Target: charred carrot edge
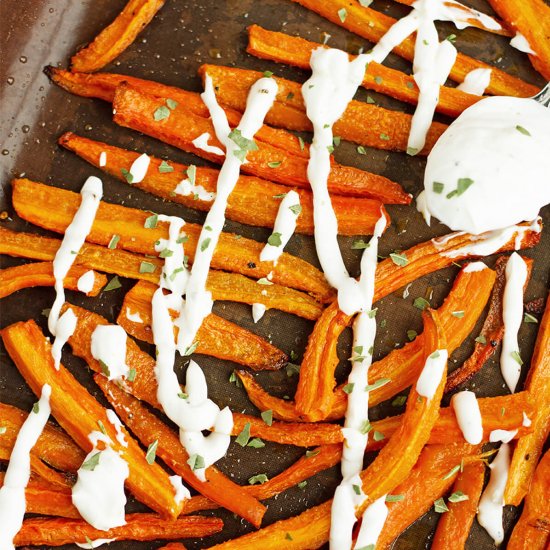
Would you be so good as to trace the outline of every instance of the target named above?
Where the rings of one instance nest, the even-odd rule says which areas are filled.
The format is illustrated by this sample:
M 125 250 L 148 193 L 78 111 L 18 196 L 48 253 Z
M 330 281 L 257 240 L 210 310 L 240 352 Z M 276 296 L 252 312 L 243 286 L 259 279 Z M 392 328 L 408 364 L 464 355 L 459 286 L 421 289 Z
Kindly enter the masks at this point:
M 243 237 L 238 239 L 234 234 L 222 233 L 212 260 L 212 268 L 238 273 L 257 279 L 265 277 L 272 272 L 271 281 L 286 286 L 311 293 L 322 301 L 326 301 L 332 296 L 333 292 L 323 274 L 311 264 L 284 252 L 275 267 L 272 262 L 260 262 L 259 257 L 263 244 Z M 118 248 L 138 253 L 158 256 L 154 244 L 158 239 L 167 237 L 167 223 L 161 222 L 154 228 L 149 229 L 144 227 L 145 221 L 151 214 L 147 212 L 101 201 L 91 232 L 86 240 L 106 247 L 114 235 L 119 235 Z M 12 198 L 14 207 L 20 217 L 36 225 L 62 234 L 70 222 L 80 203 L 80 197 L 77 193 L 23 179 L 14 179 L 12 183 L 13 193 Z M 185 233 L 188 239 L 184 246 L 192 264 L 201 226 L 189 223 L 185 227 Z
M 138 400 L 127 393 L 101 375 L 95 374 L 94 379 L 101 389 L 123 422 L 133 431 L 143 444 L 147 446 L 157 441 L 157 454 L 172 470 L 178 474 L 192 487 L 218 504 L 228 509 L 251 522 L 254 526 L 259 527 L 266 509 L 255 497 L 249 494 L 219 471 L 216 467 L 212 466 L 206 469 L 206 482 L 200 481 L 187 463 L 189 456 L 174 432 L 157 417 L 147 410 Z
M 99 70 L 112 61 L 133 43 L 137 36 L 149 23 L 164 4 L 166 0 L 130 0 L 112 23 L 100 32 L 88 46 L 78 51 L 71 59 L 71 70 L 86 72 L 93 72 Z
M 297 3 L 317 13 L 332 22 L 372 42 L 378 42 L 382 37 L 397 20 L 368 7 L 364 7 L 356 0 L 292 0 Z M 486 92 L 490 94 L 523 97 L 528 97 L 538 92 L 536 87 L 493 66 L 482 62 L 459 52 L 450 73 L 450 78 L 457 82 L 462 82 L 467 74 L 473 70 L 479 68 L 491 69 L 491 80 Z M 410 61 L 413 61 L 415 40 L 411 35 L 391 51 Z M 343 8 L 347 10 L 347 16 L 343 22 L 337 13 Z
M 257 57 L 295 66 L 310 71 L 310 57 L 313 50 L 319 47 L 329 47 L 297 37 L 278 32 L 269 31 L 257 25 L 253 25 L 248 28 L 249 38 L 247 52 Z M 366 70 L 362 86 L 367 89 L 382 93 L 402 101 L 413 104 L 418 102 L 419 90 L 415 82 L 414 78 L 402 72 L 371 61 Z M 449 116 L 456 117 L 467 108 L 482 98 L 454 88 L 441 86 L 439 100 L 436 110 Z M 75 86 L 71 83 L 65 84 Z
M 53 264 L 50 262 L 41 262 L 39 263 L 30 263 L 5 269 L 0 271 L 0 298 L 4 298 L 17 291 L 38 286 L 54 286 L 55 280 L 53 273 Z M 87 268 L 77 265 L 72 267 L 64 280 L 64 288 L 71 290 L 78 291 L 78 281 L 80 277 L 89 271 Z M 94 272 L 94 280 L 92 290 L 85 295 L 90 296 L 97 296 L 101 291 L 107 282 L 106 276 L 102 274 Z
M 166 540 L 183 538 L 204 537 L 220 532 L 223 527 L 223 522 L 220 518 L 197 516 L 186 516 L 176 519 L 167 520 L 153 514 L 126 514 L 126 524 L 106 531 L 95 529 L 83 519 L 55 518 L 33 518 L 25 520 L 21 529 L 14 539 L 15 546 L 39 545 L 54 546 L 61 546 L 65 544 L 86 543 L 88 539 L 110 538 L 118 540 L 149 541 L 160 539 Z
M 489 304 L 489 309 L 479 336 L 484 338 L 485 343 L 476 340 L 473 352 L 462 365 L 452 371 L 448 377 L 445 392 L 451 392 L 478 372 L 495 352 L 504 334 L 504 329 L 502 317 L 502 304 L 504 289 L 506 281 L 505 270 L 508 259 L 507 257 L 499 257 L 495 265 L 496 278 Z M 524 289 L 525 293 L 532 271 L 533 261 L 528 258 L 523 258 L 527 265 L 527 277 Z
M 66 472 L 76 472 L 84 460 L 85 455 L 69 436 L 48 422 L 32 450 L 32 454 L 36 456 L 54 468 Z M 1 443 L 11 451 L 18 433 L 27 417 L 28 413 L 10 405 L 0 403 L 0 426 L 7 428 L 0 439 Z
M 272 228 L 280 205 L 280 197 L 288 191 L 288 187 L 280 185 L 255 177 L 241 175 L 234 190 L 230 195 L 226 213 L 228 218 L 245 224 Z M 95 141 L 67 132 L 60 137 L 58 142 L 88 162 L 124 182 L 126 178 L 122 175 L 122 169 L 129 170 L 133 162 L 140 154 L 103 143 Z M 203 200 L 192 194 L 186 195 L 177 194 L 173 191 L 185 177 L 188 166 L 172 162 L 168 163 L 172 171 L 158 171 L 163 161 L 154 157 L 150 157 L 150 167 L 142 181 L 132 185 L 145 191 L 191 208 L 206 211 L 210 208 L 212 201 Z M 367 233 L 371 230 L 370 219 L 379 212 L 379 202 L 369 199 L 332 195 L 331 199 L 338 221 L 338 232 L 342 235 L 354 235 Z M 313 234 L 313 201 L 311 192 L 303 189 L 295 189 L 300 197 L 301 212 L 297 219 L 297 233 Z M 218 173 L 214 168 L 196 167 L 195 184 L 202 187 L 208 192 L 215 192 Z M 99 157 L 102 151 L 106 153 L 106 165 L 99 167 Z
M 546 80 L 550 80 L 550 46 L 548 38 L 550 34 L 550 7 L 542 0 L 526 0 L 520 4 L 509 0 L 489 0 L 490 4 L 497 14 L 514 30 L 519 32 L 525 36 L 531 48 L 537 55 L 529 54 L 529 59 L 534 67 Z
M 531 367 L 525 384 L 525 388 L 537 402 L 537 410 L 531 419 L 533 432 L 519 440 L 513 453 L 504 496 L 504 500 L 506 504 L 518 505 L 529 490 L 537 462 L 542 453 L 545 442 L 550 432 L 550 299 L 547 299 L 545 311 L 541 321 L 534 351 L 531 360 Z
M 387 109 L 368 103 L 352 100 L 343 115 L 334 125 L 334 133 L 344 139 L 360 145 L 395 151 L 406 151 L 412 116 L 404 113 Z M 207 73 L 212 79 L 218 100 L 223 104 L 242 112 L 244 111 L 249 88 L 257 80 L 262 77 L 262 73 L 238 68 L 210 65 L 202 65 L 198 73 L 204 78 Z M 274 126 L 296 131 L 312 131 L 312 125 L 306 114 L 306 110 L 301 91 L 301 84 L 278 77 L 274 77 L 278 85 L 278 91 L 275 102 L 265 118 L 266 122 Z M 422 152 L 426 155 L 446 128 L 445 124 L 434 122 L 428 133 L 426 145 Z M 365 132 L 365 127 L 369 127 L 369 132 Z
M 177 518 L 182 506 L 176 504 L 174 498 L 174 489 L 166 473 L 157 463 L 150 464 L 146 461 L 145 454 L 136 441 L 123 429 L 128 443 L 128 447 L 121 446 L 117 439 L 114 426 L 109 422 L 105 410 L 72 375 L 62 364 L 59 369 L 55 370 L 51 353 L 51 345 L 33 320 L 12 324 L 0 332 L 9 355 L 35 394 L 39 395 L 44 384 L 49 384 L 52 389 L 50 401 L 52 413 L 58 422 L 83 450 L 89 452 L 92 446 L 88 438 L 89 433 L 97 429 L 97 421 L 101 419 L 114 448 L 129 464 L 129 475 L 126 484 L 136 498 L 154 510 L 168 517 Z
M 548 547 L 550 540 L 550 515 L 548 511 L 548 495 L 550 491 L 550 451 L 547 451 L 536 468 L 530 488 L 525 497 L 525 502 L 522 514 L 515 526 L 507 546 L 508 550 L 542 550 Z
M 286 354 L 262 338 L 247 330 L 211 313 L 203 322 L 196 336 L 197 347 L 195 352 L 233 361 L 249 367 L 254 370 L 276 370 L 289 360 Z M 138 282 L 125 296 L 117 322 L 131 335 L 136 338 L 153 344 L 151 324 L 152 320 L 151 300 L 156 287 L 144 282 Z M 128 315 L 129 312 L 140 316 L 142 323 L 137 322 Z M 174 318 L 177 313 L 173 312 Z
M 445 550 L 449 548 L 464 549 L 475 517 L 480 496 L 483 488 L 485 476 L 485 467 L 483 462 L 475 462 L 464 467 L 463 471 L 459 474 L 452 488 L 453 493 L 460 492 L 467 496 L 468 500 L 448 504 L 449 512 L 440 515 L 431 548 L 435 550 Z

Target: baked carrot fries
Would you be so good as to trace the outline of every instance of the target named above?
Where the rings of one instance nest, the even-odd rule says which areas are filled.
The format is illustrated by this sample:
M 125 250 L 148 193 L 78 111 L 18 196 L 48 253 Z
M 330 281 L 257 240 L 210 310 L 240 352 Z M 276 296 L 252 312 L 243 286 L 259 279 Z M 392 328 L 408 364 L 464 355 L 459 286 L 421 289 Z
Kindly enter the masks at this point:
M 134 41 L 137 36 L 148 24 L 164 4 L 166 0 L 129 0 L 126 6 L 110 25 L 103 30 L 88 46 L 82 49 L 71 58 L 71 67 L 73 71 L 88 72 L 93 72 L 102 68 L 117 57 Z

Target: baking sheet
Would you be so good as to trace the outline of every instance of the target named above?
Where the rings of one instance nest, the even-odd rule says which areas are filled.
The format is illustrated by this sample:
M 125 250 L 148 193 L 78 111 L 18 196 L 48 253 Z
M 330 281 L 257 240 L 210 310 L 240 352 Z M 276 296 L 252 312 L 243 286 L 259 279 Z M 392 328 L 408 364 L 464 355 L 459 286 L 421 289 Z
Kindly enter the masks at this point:
M 66 131 L 183 163 L 208 164 L 200 159 L 113 123 L 108 103 L 73 96 L 50 84 L 41 69 L 48 64 L 67 67 L 70 55 L 104 28 L 124 6 L 124 0 L 3 0 L 0 4 L 1 84 L 1 178 L 0 209 L 4 228 L 45 233 L 15 217 L 10 204 L 10 178 L 24 174 L 31 179 L 78 191 L 89 174 L 102 177 L 106 201 L 184 217 L 187 221 L 200 223 L 205 215 L 165 201 L 110 178 L 55 144 L 57 138 Z M 329 45 L 356 53 L 360 47 L 369 48 L 369 43 L 287 0 L 167 0 L 166 5 L 127 51 L 105 69 L 200 91 L 197 69 L 202 63 L 217 63 L 265 71 L 303 82 L 307 73 L 246 55 L 246 27 L 253 23 L 320 42 L 330 33 Z M 455 266 L 415 281 L 406 300 L 399 291 L 379 302 L 378 320 L 386 319 L 386 327 L 379 330 L 375 352 L 376 360 L 407 341 L 407 329 L 421 330 L 420 312 L 411 305 L 415 297 L 433 293 L 432 306 L 440 306 L 458 270 Z M 288 353 L 292 350 L 301 358 L 313 323 L 271 309 L 256 326 L 252 321 L 249 305 L 217 302 L 215 312 L 265 337 Z M 473 29 L 458 31 L 449 24 L 439 24 L 442 36 L 455 33 L 459 49 L 541 86 L 543 82 L 523 55 L 509 47 L 506 39 Z M 237 482 L 245 484 L 251 475 L 265 472 L 270 478 L 292 464 L 303 452 L 299 449 L 267 442 L 265 449 L 242 448 L 234 443 L 218 466 Z M 340 162 L 379 173 L 397 181 L 416 196 L 420 190 L 424 160 L 368 148 L 365 157 L 356 154 L 354 145 L 344 142 L 334 153 Z M 268 501 L 265 524 L 296 514 L 331 497 L 339 480 L 337 467 L 311 478 L 304 490 L 294 488 Z M 389 206 L 392 224 L 380 243 L 381 256 L 448 232 L 440 223 L 429 229 L 412 207 Z M 196 356 L 208 379 L 210 395 L 220 406 L 229 405 L 235 410 L 258 414 L 243 391 L 227 381 L 235 365 L 203 356 Z M 1 327 L 34 317 L 45 331 L 47 322 L 41 311 L 50 307 L 54 297 L 53 289 L 22 290 L 0 303 Z M 35 399 L 1 345 L 0 350 L 0 400 L 29 410 Z M 545 297 L 548 288 L 550 239 L 546 229 L 537 248 L 524 254 L 537 259 L 526 300 Z M 87 307 L 114 321 L 131 281 L 123 281 L 123 288 L 89 299 L 73 292 L 66 293 L 70 302 Z M 398 550 L 428 548 L 438 516 L 432 511 L 406 531 L 393 546 Z M 474 388 L 479 397 L 507 392 L 494 360 L 464 387 Z M 199 541 L 186 541 L 187 548 L 202 548 L 249 531 L 251 527 L 228 512 L 217 511 L 227 524 L 222 534 Z M 284 371 L 259 374 L 258 379 L 269 391 L 280 396 L 293 394 L 297 382 Z M 86 365 L 66 351 L 62 361 L 101 402 L 105 403 Z M 311 237 L 295 235 L 285 250 L 318 265 Z M 529 359 L 538 326 L 523 323 L 520 334 L 522 357 Z M 228 222 L 226 229 L 264 242 L 271 231 Z M 351 274 L 358 275 L 360 251 L 351 251 L 352 238 L 339 239 Z M 485 549 L 494 548 L 490 537 L 475 523 L 467 548 Z M 374 8 L 398 17 L 409 9 L 390 1 L 375 0 Z M 380 105 L 412 113 L 412 107 L 375 93 L 368 92 Z M 451 366 L 461 363 L 474 347 L 471 338 L 452 357 Z M 157 548 L 162 543 L 111 543 L 112 549 Z M 387 403 L 373 409 L 372 418 L 380 418 L 399 411 Z M 508 507 L 504 516 L 508 533 L 518 512 Z M 387 64 L 409 71 L 409 64 L 392 55 Z M 351 334 L 342 337 L 340 357 L 346 358 Z M 486 2 L 479 0 L 466 3 L 491 14 Z M 3 267 L 20 264 L 22 260 L 2 257 Z M 349 367 L 344 359 L 338 372 L 343 379 Z M 547 226 L 550 222 L 549 207 L 543 211 Z M 187 362 L 179 358 L 177 365 L 181 372 Z M 128 510 L 140 510 L 139 503 L 131 503 Z M 358 99 L 367 97 L 365 90 L 359 90 Z

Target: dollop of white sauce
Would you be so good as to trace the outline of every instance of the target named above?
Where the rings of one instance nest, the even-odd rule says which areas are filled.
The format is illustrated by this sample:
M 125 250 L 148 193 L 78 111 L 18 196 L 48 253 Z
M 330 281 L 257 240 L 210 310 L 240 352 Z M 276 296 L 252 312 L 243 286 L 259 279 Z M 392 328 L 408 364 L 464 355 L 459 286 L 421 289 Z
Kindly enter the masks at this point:
M 505 443 L 500 448 L 494 460 L 489 466 L 491 472 L 489 482 L 482 495 L 479 502 L 477 517 L 479 523 L 489 534 L 493 539 L 496 545 L 500 545 L 504 537 L 503 522 L 502 522 L 504 503 L 504 493 L 508 476 L 510 461 L 510 450 L 509 445 Z
M 169 477 L 170 482 L 174 488 L 175 494 L 174 500 L 176 504 L 180 504 L 184 500 L 190 499 L 191 495 L 189 491 L 183 483 L 182 477 L 178 475 L 174 475 Z
M 478 402 L 475 393 L 470 391 L 461 391 L 454 395 L 451 400 L 451 405 L 455 413 L 458 424 L 466 441 L 473 445 L 477 445 L 482 441 L 483 435 L 482 419 Z
M 355 545 L 355 548 L 365 548 L 372 544 L 375 547 L 388 515 L 388 509 L 385 500 L 387 495 L 383 495 L 367 507 L 362 517 L 362 522 Z
M 518 430 L 509 430 L 497 429 L 491 431 L 489 435 L 489 442 L 493 443 L 498 442 L 507 443 L 511 441 L 517 434 Z
M 466 231 L 473 234 L 499 230 L 521 222 L 535 219 L 540 209 L 550 202 L 549 176 L 550 172 L 550 110 L 531 99 L 507 97 L 489 97 L 478 102 L 464 111 L 441 136 L 428 157 L 424 180 L 424 191 L 419 205 L 428 215 L 432 215 L 454 230 Z
M 80 277 L 77 282 L 77 287 L 80 292 L 87 294 L 93 290 L 95 279 L 95 274 L 93 270 L 89 270 Z
M 221 156 L 225 156 L 225 152 L 220 148 L 216 146 L 209 145 L 208 142 L 211 137 L 209 133 L 203 133 L 192 141 L 193 145 L 199 149 L 205 152 L 215 154 Z
M 138 312 L 133 313 L 128 306 L 127 308 L 126 306 L 126 318 L 131 321 L 135 323 L 143 323 L 143 320 Z
M 482 96 L 490 83 L 492 69 L 479 68 L 471 71 L 466 75 L 464 80 L 457 88 L 462 91 L 468 93 L 475 95 Z
M 256 323 L 262 318 L 265 313 L 266 309 L 266 305 L 259 303 L 253 303 L 252 306 L 252 315 L 254 323 Z
M 100 167 L 104 167 L 106 164 L 107 160 L 107 156 L 105 151 L 104 151 L 100 153 L 99 160 L 99 165 Z
M 134 184 L 142 181 L 145 177 L 150 163 L 150 157 L 144 153 L 134 160 L 129 171 L 132 177 L 132 181 L 130 183 Z
M 266 243 L 260 254 L 260 261 L 270 261 L 276 264 L 286 245 L 295 231 L 297 218 L 300 213 L 300 197 L 296 191 L 290 190 L 281 201 L 275 221 L 272 235 L 277 235 L 281 244 L 274 245 Z
M 416 384 L 416 390 L 419 395 L 431 400 L 434 396 L 438 386 L 441 381 L 444 372 L 447 366 L 448 352 L 446 349 L 438 349 L 431 354 L 427 359 Z
M 523 291 L 527 278 L 527 265 L 521 256 L 514 252 L 509 259 L 505 270 L 506 282 L 503 297 L 502 312 L 504 331 L 500 359 L 500 364 L 502 375 L 511 392 L 515 391 L 521 372 L 518 338 L 518 334 L 523 318 Z
M 521 33 L 517 32 L 514 37 L 510 41 L 510 45 L 519 51 L 533 55 L 537 55 L 535 51 L 531 47 L 525 36 Z
M 25 489 L 29 481 L 31 471 L 30 466 L 30 452 L 36 443 L 44 428 L 51 412 L 50 405 L 51 387 L 46 383 L 42 388 L 37 411 L 29 413 L 17 436 L 4 477 L 4 483 L 0 491 L 0 547 L 4 550 L 15 550 L 13 540 L 21 528 L 26 508 Z
M 127 335 L 123 328 L 118 325 L 98 325 L 94 330 L 91 336 L 91 351 L 92 355 L 96 360 L 100 361 L 109 369 L 105 374 L 109 380 L 121 380 L 128 376 L 129 367 L 126 363 Z

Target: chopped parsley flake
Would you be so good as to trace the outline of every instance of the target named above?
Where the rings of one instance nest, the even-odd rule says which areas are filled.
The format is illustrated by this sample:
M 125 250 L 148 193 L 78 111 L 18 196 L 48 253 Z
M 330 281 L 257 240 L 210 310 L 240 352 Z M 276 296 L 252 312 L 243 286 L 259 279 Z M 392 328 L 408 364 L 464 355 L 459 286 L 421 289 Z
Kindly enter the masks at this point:
M 364 146 L 360 145 L 357 148 L 357 152 L 362 155 L 366 155 L 366 150 Z
M 282 163 L 282 161 L 272 161 L 267 163 L 269 168 L 275 168 L 279 167 Z
M 372 428 L 372 426 L 369 420 L 364 420 L 361 424 L 359 428 L 359 431 L 364 435 L 368 433 Z
M 361 495 L 361 487 L 359 485 L 353 484 L 352 486 L 354 491 L 356 495 Z
M 526 312 L 524 315 L 523 321 L 526 323 L 538 323 L 538 319 L 532 315 Z
M 101 452 L 96 452 L 98 453 L 93 454 L 89 459 L 82 463 L 81 468 L 81 469 L 85 470 L 92 471 L 96 468 L 99 463 L 100 457 Z
M 455 503 L 464 501 L 469 500 L 469 497 L 461 491 L 456 491 L 451 494 L 448 499 L 450 503 Z
M 155 461 L 156 456 L 156 452 L 158 445 L 158 440 L 153 441 L 148 447 L 146 454 L 146 459 L 148 463 L 149 464 L 153 464 Z
M 395 264 L 402 267 L 407 265 L 408 264 L 408 260 L 405 254 L 392 253 L 391 252 L 390 257 L 394 264 Z
M 200 342 L 196 341 L 192 344 L 184 351 L 183 356 L 188 356 L 193 354 L 197 348 Z
M 282 233 L 277 232 L 273 232 L 270 236 L 267 241 L 269 245 L 273 246 L 274 247 L 278 247 L 282 245 L 281 234 Z
M 111 249 L 116 249 L 118 243 L 120 239 L 120 236 L 116 234 L 113 234 L 108 244 L 108 248 Z
M 159 173 L 169 173 L 174 171 L 174 168 L 168 164 L 164 159 L 159 166 L 158 169 Z
M 347 10 L 344 8 L 340 8 L 342 9 L 338 10 L 338 15 L 342 23 L 345 22 L 345 21 L 347 17 Z
M 444 513 L 450 511 L 445 503 L 443 498 L 438 498 L 434 503 L 434 508 L 435 512 L 440 513 Z
M 239 149 L 234 150 L 234 154 L 239 160 L 244 161 L 244 160 L 248 151 L 254 151 L 258 149 L 258 147 L 254 141 L 243 136 L 239 129 L 235 129 L 230 132 L 228 137 L 236 144 Z
M 443 192 L 444 188 L 444 183 L 435 181 L 433 183 L 433 191 L 438 194 L 440 194 Z
M 123 176 L 130 185 L 131 183 L 132 185 L 134 176 L 126 169 L 123 168 L 122 167 L 121 172 Z
M 441 479 L 446 480 L 450 478 L 456 474 L 460 469 L 460 465 L 457 465 L 451 469 L 451 470 Z
M 173 251 L 167 248 L 165 249 L 164 249 L 159 253 L 159 257 L 165 259 L 163 258 L 167 258 L 173 256 Z
M 303 151 L 305 147 L 305 143 L 302 137 L 299 136 L 298 139 L 300 147 L 301 150 Z
M 265 447 L 265 443 L 259 438 L 253 438 L 247 445 L 248 447 L 257 448 L 261 448 Z
M 477 342 L 484 345 L 487 344 L 487 341 L 485 336 L 481 335 L 475 338 L 475 342 Z
M 145 219 L 144 228 L 153 229 L 157 227 L 158 221 L 158 214 L 154 214 Z
M 527 136 L 531 136 L 530 132 L 523 127 L 519 125 L 516 125 L 516 130 L 520 132 L 522 134 Z
M 166 101 L 166 105 L 168 106 L 170 110 L 174 110 L 177 107 L 178 103 L 178 102 L 170 98 L 167 98 Z
M 390 140 L 390 136 L 388 134 L 382 133 L 381 132 L 380 136 L 379 136 L 381 140 L 388 141 Z
M 347 394 L 351 394 L 353 392 L 355 383 L 348 383 L 343 387 L 343 391 Z
M 362 250 L 368 248 L 370 245 L 362 239 L 358 239 L 360 240 L 355 240 L 352 244 L 351 249 L 354 250 Z
M 106 430 L 105 426 L 101 420 L 97 420 L 97 423 L 99 427 L 101 432 L 104 434 L 108 433 L 106 431 Z
M 388 378 L 382 378 L 371 384 L 365 386 L 364 391 L 372 391 L 381 387 L 392 381 Z
M 398 494 L 395 495 L 389 494 L 387 496 L 386 494 L 385 501 L 388 502 L 398 502 L 404 500 L 404 495 Z
M 406 402 L 407 400 L 407 396 L 405 396 L 401 395 L 394 398 L 391 404 L 394 407 L 399 407 L 403 406 Z
M 298 488 L 303 489 L 306 487 L 307 483 L 308 482 L 304 480 L 304 481 L 298 483 L 297 486 Z
M 462 310 L 458 311 L 456 311 L 452 312 L 452 316 L 456 317 L 457 318 L 463 318 L 465 314 L 466 313 Z
M 417 148 L 411 147 L 407 147 L 406 153 L 410 156 L 414 156 L 418 153 L 419 149 Z
M 126 381 L 130 382 L 134 382 L 136 375 L 136 369 L 134 368 L 132 368 L 128 370 L 128 374 L 126 376 Z
M 414 301 L 413 303 L 414 307 L 419 308 L 417 309 L 423 310 L 430 306 L 430 305 L 429 301 L 422 297 L 417 297 Z
M 269 426 L 271 426 L 273 422 L 273 411 L 271 410 L 266 410 L 261 413 L 261 417 L 265 424 Z
M 409 341 L 413 341 L 417 336 L 417 332 L 415 330 L 411 329 L 407 330 L 407 336 L 409 340 Z
M 267 78 L 271 78 L 273 76 L 273 72 L 271 71 L 264 71 L 263 74 L 263 76 Z
M 256 474 L 258 475 L 251 476 L 248 480 L 249 484 L 251 485 L 258 484 L 262 484 L 268 481 L 268 478 L 266 474 Z
M 300 204 L 296 204 L 289 207 L 289 208 L 297 217 L 302 211 L 302 207 Z
M 294 540 L 291 534 L 287 532 L 285 535 L 285 539 L 288 540 L 292 541 Z
M 380 84 L 382 84 L 383 80 L 383 78 L 379 76 L 376 76 L 374 79 L 375 83 Z
M 448 199 L 452 198 L 455 196 L 461 196 L 475 181 L 470 178 L 459 178 L 457 184 L 457 188 L 446 195 Z
M 187 461 L 187 463 L 191 468 L 193 470 L 203 469 L 205 466 L 204 458 L 200 455 L 196 454 L 194 454 L 190 456 L 190 457 Z
M 110 370 L 108 366 L 105 362 L 100 359 L 98 361 L 103 374 L 107 377 L 111 376 L 110 375 Z
M 523 361 L 520 356 L 519 351 L 513 350 L 510 355 L 512 356 L 512 357 L 520 366 L 523 365 Z
M 139 272 L 142 273 L 154 273 L 156 269 L 156 266 L 152 263 L 147 261 L 143 261 L 140 263 Z
M 194 165 L 189 165 L 187 169 L 186 170 L 186 174 L 189 181 L 191 185 L 195 185 L 196 177 L 196 166 Z
M 211 241 L 211 238 L 206 238 L 201 241 L 200 251 L 205 251 L 208 247 Z
M 121 284 L 119 280 L 118 276 L 114 276 L 107 284 L 103 289 L 104 292 L 109 291 L 117 289 L 121 287 Z
M 319 454 L 320 451 L 318 450 L 307 450 L 305 454 L 306 458 L 311 458 Z
M 250 439 L 250 429 L 251 425 L 250 422 L 247 422 L 242 430 L 238 435 L 236 438 L 235 442 L 239 444 L 240 446 L 245 447 L 248 443 Z
M 170 115 L 170 111 L 168 107 L 164 105 L 162 105 L 157 108 L 154 112 L 153 116 L 155 121 L 160 121 L 165 119 L 169 117 Z
M 377 442 L 382 440 L 385 439 L 385 435 L 382 432 L 378 431 L 374 431 L 373 435 L 373 439 Z
M 36 402 L 33 404 L 32 411 L 34 414 L 38 414 L 39 412 L 39 402 Z

